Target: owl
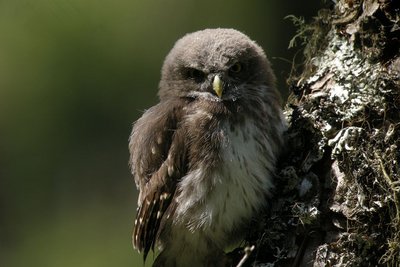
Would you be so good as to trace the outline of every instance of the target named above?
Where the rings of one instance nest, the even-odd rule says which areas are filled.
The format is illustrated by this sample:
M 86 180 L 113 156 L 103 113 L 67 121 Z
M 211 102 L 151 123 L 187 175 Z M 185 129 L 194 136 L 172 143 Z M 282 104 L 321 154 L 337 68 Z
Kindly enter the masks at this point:
M 129 143 L 131 170 L 139 191 L 137 216 L 133 236 L 133 246 L 146 256 L 150 249 L 157 248 L 158 253 L 153 266 L 227 266 L 231 264 L 223 249 L 243 239 L 249 224 L 266 206 L 272 193 L 275 165 L 283 145 L 283 136 L 286 126 L 280 103 L 280 96 L 275 87 L 275 78 L 269 62 L 261 47 L 244 34 L 234 29 L 208 29 L 188 34 L 178 40 L 165 59 L 159 86 L 159 103 L 147 110 L 134 124 Z

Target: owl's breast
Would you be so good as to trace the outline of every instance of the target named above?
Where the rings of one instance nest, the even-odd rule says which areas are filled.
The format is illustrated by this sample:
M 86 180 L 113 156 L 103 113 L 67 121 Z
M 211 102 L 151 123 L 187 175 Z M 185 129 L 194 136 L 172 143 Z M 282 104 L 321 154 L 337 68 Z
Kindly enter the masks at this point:
M 201 114 L 207 117 L 207 121 L 203 118 L 197 121 L 196 126 L 206 135 L 200 136 L 188 136 L 190 149 L 194 149 L 190 153 L 197 153 L 196 164 L 190 167 L 187 175 L 183 177 L 178 186 L 178 191 L 176 217 L 178 223 L 184 223 L 192 232 L 202 231 L 223 245 L 231 241 L 226 239 L 230 233 L 235 232 L 250 220 L 264 205 L 272 187 L 272 174 L 276 159 L 268 152 L 271 148 L 270 139 L 267 134 L 262 131 L 263 127 L 258 127 L 258 122 L 249 119 L 239 123 L 228 119 L 223 120 L 219 119 L 214 122 L 213 117 L 208 114 Z M 192 117 L 193 122 L 197 119 Z

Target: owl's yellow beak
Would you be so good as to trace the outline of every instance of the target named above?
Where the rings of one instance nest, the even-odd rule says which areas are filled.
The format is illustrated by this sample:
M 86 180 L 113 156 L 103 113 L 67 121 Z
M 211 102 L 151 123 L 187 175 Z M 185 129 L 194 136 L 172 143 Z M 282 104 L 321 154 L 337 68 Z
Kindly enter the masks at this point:
M 221 98 L 223 91 L 223 86 L 222 81 L 219 76 L 220 75 L 216 75 L 213 80 L 213 89 L 216 93 L 219 98 Z

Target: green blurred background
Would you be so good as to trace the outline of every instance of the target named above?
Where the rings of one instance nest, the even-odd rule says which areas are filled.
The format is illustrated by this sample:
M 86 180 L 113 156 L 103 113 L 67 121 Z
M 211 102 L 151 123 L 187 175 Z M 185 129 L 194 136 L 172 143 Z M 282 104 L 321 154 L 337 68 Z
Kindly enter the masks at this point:
M 290 38 L 294 35 L 295 28 L 289 20 L 283 20 L 286 15 L 293 14 L 309 18 L 315 14 L 320 4 L 318 0 L 299 1 L 265 0 L 252 1 L 234 0 L 227 1 L 203 0 L 178 1 L 174 0 L 145 1 L 123 0 L 1 0 L 0 5 L 0 266 L 61 266 L 87 267 L 94 266 L 143 266 L 141 258 L 131 247 L 131 232 L 135 214 L 137 192 L 128 168 L 127 142 L 132 124 L 144 110 L 157 102 L 156 92 L 163 59 L 176 40 L 185 33 L 209 27 L 231 27 L 243 31 L 263 47 L 273 63 L 282 93 L 287 94 L 285 79 L 291 68 L 291 59 L 296 51 L 287 49 Z

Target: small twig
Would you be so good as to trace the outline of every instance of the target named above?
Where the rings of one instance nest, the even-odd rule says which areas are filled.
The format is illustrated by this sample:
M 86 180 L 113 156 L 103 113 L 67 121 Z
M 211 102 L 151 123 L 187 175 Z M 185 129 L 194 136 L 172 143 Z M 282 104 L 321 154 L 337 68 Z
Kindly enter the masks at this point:
M 250 246 L 252 247 L 245 247 L 244 250 L 245 254 L 237 265 L 236 267 L 242 267 L 243 265 L 250 255 L 255 248 L 255 245 Z

